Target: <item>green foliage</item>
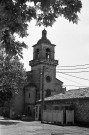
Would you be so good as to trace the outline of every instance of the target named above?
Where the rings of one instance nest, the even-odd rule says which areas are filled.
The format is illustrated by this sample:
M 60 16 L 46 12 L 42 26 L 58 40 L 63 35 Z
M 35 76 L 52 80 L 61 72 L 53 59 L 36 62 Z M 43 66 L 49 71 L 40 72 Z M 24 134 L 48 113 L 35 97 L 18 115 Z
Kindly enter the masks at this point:
M 16 42 L 14 38 L 14 34 L 16 33 L 17 34 L 21 37 L 23 38 L 23 37 L 27 36 L 27 32 L 28 24 L 32 19 L 36 19 L 37 21 L 37 25 L 43 25 L 47 27 L 48 26 L 52 26 L 53 24 L 59 16 L 63 16 L 66 19 L 73 22 L 73 23 L 77 23 L 78 21 L 78 17 L 77 13 L 80 12 L 81 7 L 82 9 L 82 4 L 80 0 L 0 0 L 0 40 L 1 45 L 5 47 L 6 53 L 7 53 L 12 56 L 17 55 L 22 56 L 22 50 L 25 46 L 26 49 L 26 47 L 25 43 Z
M 1 54 L 0 56 L 0 95 L 1 95 L 0 97 L 3 101 L 10 100 L 12 96 L 12 93 L 18 94 L 19 89 L 20 90 L 23 90 L 23 88 L 26 82 L 26 73 L 23 67 L 23 65 L 20 61 L 17 56 L 15 56 L 12 58 L 11 58 L 7 56 L 3 56 L 3 58 Z

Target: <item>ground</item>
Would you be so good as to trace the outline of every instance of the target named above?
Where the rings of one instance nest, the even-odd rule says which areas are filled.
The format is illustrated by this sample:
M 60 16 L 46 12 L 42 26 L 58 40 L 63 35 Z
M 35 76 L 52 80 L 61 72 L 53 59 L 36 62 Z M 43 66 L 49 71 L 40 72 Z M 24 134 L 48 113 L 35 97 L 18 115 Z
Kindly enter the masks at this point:
M 41 122 L 33 121 L 35 122 L 27 122 L 14 120 L 4 119 L 1 117 L 0 118 L 0 135 L 89 135 L 89 128 L 80 127 L 76 126 L 60 126 L 48 124 L 41 124 Z

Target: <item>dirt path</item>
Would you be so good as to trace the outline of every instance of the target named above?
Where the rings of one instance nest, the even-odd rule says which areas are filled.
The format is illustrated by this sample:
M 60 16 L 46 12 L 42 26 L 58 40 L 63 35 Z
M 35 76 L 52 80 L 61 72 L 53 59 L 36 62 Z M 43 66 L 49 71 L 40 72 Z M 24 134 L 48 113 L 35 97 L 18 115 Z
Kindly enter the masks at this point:
M 48 124 L 41 124 L 41 123 L 36 121 L 32 122 L 27 122 L 19 121 L 4 119 L 0 119 L 0 135 L 89 135 L 89 128 L 85 128 L 76 126 L 59 126 Z

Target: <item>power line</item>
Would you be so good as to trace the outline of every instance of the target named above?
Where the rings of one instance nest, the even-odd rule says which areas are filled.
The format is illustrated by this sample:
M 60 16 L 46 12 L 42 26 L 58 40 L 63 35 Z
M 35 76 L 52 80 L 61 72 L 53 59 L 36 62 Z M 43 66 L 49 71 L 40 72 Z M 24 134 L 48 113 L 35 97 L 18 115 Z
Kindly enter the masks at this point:
M 63 69 L 57 68 L 57 70 L 79 70 L 84 69 L 88 69 L 89 67 L 85 67 L 87 68 L 79 68 L 67 69 Z
M 71 85 L 63 85 L 65 86 L 69 86 L 80 87 L 89 87 L 89 86 L 83 86 Z
M 64 71 L 66 72 L 58 72 L 61 73 L 80 73 L 89 72 L 89 71 L 83 71 L 71 72 L 72 71 L 68 72 Z M 59 70 L 58 69 L 58 71 L 59 71 Z
M 79 65 L 69 66 L 57 66 L 60 67 L 72 67 L 83 66 L 89 66 L 89 64 L 81 64 L 83 65 Z
M 82 85 L 84 84 L 81 84 L 75 81 L 69 79 L 61 76 L 59 74 L 59 77 L 63 78 L 72 82 L 75 83 Z
M 77 78 L 84 80 L 85 80 L 89 81 L 89 79 L 83 78 L 76 76 L 68 74 L 63 72 L 58 72 L 57 70 L 57 73 L 65 74 L 66 75 Z

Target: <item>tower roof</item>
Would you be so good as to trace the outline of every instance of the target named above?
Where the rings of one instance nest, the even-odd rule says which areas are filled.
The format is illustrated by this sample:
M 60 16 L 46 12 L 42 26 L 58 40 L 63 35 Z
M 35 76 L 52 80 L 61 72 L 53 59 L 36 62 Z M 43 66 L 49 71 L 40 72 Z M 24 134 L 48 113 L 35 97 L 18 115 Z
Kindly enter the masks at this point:
M 44 29 L 42 32 L 42 38 L 36 43 L 38 44 L 42 43 L 46 43 L 51 44 L 50 40 L 47 39 L 47 31 Z

